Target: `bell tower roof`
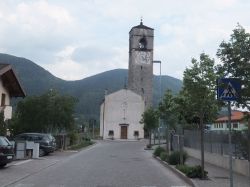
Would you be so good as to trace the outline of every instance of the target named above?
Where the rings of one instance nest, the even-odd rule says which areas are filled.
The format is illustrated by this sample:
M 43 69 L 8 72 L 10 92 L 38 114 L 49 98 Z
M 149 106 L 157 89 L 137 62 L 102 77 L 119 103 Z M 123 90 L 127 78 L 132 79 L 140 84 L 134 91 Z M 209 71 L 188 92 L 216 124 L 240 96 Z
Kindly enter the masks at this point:
M 135 29 L 143 29 L 154 30 L 154 29 L 147 26 L 143 25 L 143 22 L 141 18 L 140 24 L 136 26 L 132 27 L 132 30 L 131 28 L 130 33 L 133 29 L 137 28 Z

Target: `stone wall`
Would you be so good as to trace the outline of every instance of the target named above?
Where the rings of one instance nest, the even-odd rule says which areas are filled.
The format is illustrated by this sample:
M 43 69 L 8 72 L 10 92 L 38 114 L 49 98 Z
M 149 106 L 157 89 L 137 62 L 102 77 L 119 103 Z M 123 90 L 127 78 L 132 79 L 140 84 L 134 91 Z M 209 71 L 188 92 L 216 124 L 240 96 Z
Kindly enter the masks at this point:
M 222 155 L 224 156 L 218 154 L 205 152 L 205 162 L 221 167 L 227 169 L 229 169 L 229 158 L 230 157 Z M 250 177 L 250 164 L 247 160 L 233 159 L 233 171 L 241 174 Z M 201 155 L 200 150 L 198 150 L 190 148 L 185 147 L 185 151 L 187 151 L 188 155 L 189 155 L 195 158 L 200 159 Z

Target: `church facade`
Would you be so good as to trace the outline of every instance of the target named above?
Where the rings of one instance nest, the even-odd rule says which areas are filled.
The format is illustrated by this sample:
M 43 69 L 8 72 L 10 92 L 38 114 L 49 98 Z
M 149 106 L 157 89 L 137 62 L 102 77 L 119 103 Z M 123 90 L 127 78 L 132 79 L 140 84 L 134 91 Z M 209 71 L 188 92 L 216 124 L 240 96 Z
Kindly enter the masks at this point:
M 145 106 L 143 98 L 139 95 L 127 89 L 123 89 L 106 96 L 104 101 L 101 106 L 101 112 L 102 116 L 100 116 L 100 135 L 105 139 L 139 139 L 144 138 L 143 124 L 138 123 L 140 122 L 142 113 L 144 112 Z
M 100 115 L 100 136 L 104 139 L 139 139 L 144 138 L 143 124 L 140 123 L 143 113 L 146 109 L 152 105 L 153 73 L 153 48 L 154 30 L 151 28 L 144 25 L 141 20 L 140 25 L 134 27 L 130 30 L 129 35 L 129 58 L 128 89 L 123 89 L 105 96 L 103 103 L 101 104 Z

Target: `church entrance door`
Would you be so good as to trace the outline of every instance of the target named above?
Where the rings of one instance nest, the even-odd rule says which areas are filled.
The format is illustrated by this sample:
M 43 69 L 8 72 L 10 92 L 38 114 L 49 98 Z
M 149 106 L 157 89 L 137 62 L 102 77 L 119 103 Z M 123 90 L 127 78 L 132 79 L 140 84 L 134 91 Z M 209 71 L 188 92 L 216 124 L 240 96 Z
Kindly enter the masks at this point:
M 127 139 L 127 134 L 128 126 L 121 126 L 121 139 Z

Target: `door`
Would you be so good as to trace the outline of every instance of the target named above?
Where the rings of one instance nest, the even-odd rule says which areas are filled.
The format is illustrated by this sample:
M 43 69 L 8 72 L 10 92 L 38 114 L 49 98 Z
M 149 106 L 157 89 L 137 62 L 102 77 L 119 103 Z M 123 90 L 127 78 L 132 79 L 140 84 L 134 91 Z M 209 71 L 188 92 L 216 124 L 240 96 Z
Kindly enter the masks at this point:
M 121 126 L 121 139 L 127 139 L 127 128 L 128 130 L 127 126 Z

